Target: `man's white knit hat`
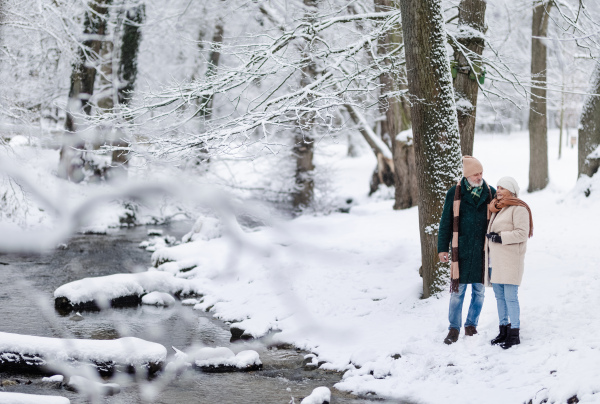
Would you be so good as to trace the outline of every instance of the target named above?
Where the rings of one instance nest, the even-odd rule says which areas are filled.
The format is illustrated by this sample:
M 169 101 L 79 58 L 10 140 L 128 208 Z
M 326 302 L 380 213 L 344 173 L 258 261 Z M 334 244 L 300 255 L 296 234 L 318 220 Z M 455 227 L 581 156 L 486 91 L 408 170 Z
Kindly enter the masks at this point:
M 497 186 L 500 186 L 508 190 L 517 196 L 518 196 L 520 189 L 516 180 L 512 177 L 506 176 L 507 177 L 503 177 L 497 182 Z

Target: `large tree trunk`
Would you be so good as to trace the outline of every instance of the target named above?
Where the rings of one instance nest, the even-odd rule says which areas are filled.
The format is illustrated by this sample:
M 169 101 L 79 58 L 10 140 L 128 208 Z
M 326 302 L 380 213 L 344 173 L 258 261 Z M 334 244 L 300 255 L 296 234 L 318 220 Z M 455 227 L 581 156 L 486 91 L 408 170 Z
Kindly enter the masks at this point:
M 390 69 L 390 73 L 381 74 L 380 78 L 382 98 L 380 107 L 385 115 L 385 120 L 381 121 L 381 137 L 392 149 L 394 167 L 390 167 L 382 158 L 378 158 L 378 167 L 371 184 L 371 192 L 375 191 L 379 183 L 395 186 L 395 198 L 394 209 L 404 209 L 417 205 L 418 193 L 416 182 L 416 170 L 413 144 L 411 139 L 398 139 L 398 133 L 410 129 L 410 109 L 409 104 L 405 98 L 398 99 L 397 95 L 387 96 L 385 94 L 393 94 L 401 90 L 406 90 L 405 80 L 406 74 L 403 66 L 395 62 L 400 58 L 395 57 L 386 57 L 383 61 Z M 399 23 L 385 35 L 379 38 L 378 51 L 380 55 L 384 55 L 401 45 L 403 41 L 401 27 Z M 399 0 L 375 0 L 375 12 L 383 12 L 399 8 Z M 386 183 L 386 177 L 391 179 L 391 183 Z
M 131 101 L 138 71 L 138 57 L 141 40 L 141 26 L 144 22 L 145 18 L 145 4 L 140 4 L 128 9 L 125 16 L 125 21 L 123 25 L 123 33 L 120 52 L 119 75 L 119 85 L 117 93 L 118 102 L 123 105 L 127 105 Z M 112 151 L 112 170 L 124 174 L 128 163 L 128 153 L 123 149 L 128 147 L 129 143 L 122 132 L 114 132 L 111 141 L 112 146 L 122 149 Z
M 459 73 L 454 81 L 455 96 L 457 104 L 457 112 L 462 155 L 473 155 L 473 150 L 477 102 L 479 86 L 477 79 L 477 69 L 482 69 L 481 59 L 470 54 L 470 62 L 475 69 L 475 80 L 470 78 L 469 70 L 472 70 L 468 60 L 460 49 L 455 45 L 454 54 L 454 59 L 457 63 L 457 69 Z M 483 34 L 486 30 L 485 23 L 486 0 L 461 0 L 458 9 L 458 29 L 459 33 L 458 42 L 476 55 L 481 56 L 485 45 Z
M 407 76 L 410 96 L 414 99 L 411 108 L 417 170 L 417 179 L 419 190 L 419 217 L 422 263 L 423 289 L 423 297 L 426 298 L 443 289 L 448 277 L 449 266 L 439 262 L 437 250 L 437 231 L 443 208 L 445 193 L 461 175 L 461 162 L 460 141 L 449 62 L 445 46 L 446 36 L 440 0 L 400 0 L 405 47 Z
M 584 105 L 580 121 L 578 152 L 578 176 L 586 175 L 590 177 L 597 173 L 600 167 L 600 154 L 590 155 L 600 147 L 600 97 L 593 95 L 589 95 Z M 597 64 L 592 79 L 592 87 L 589 94 L 600 94 L 600 64 Z
M 549 182 L 548 167 L 547 122 L 546 77 L 547 65 L 547 51 L 545 43 L 539 38 L 547 36 L 549 15 L 552 2 L 545 2 L 540 4 L 534 5 L 532 21 L 532 49 L 531 72 L 532 84 L 529 119 L 530 149 L 529 186 L 527 191 L 531 192 L 544 189 Z
M 221 54 L 221 47 L 223 42 L 224 28 L 222 19 L 218 19 L 215 25 L 206 73 L 207 78 L 212 76 L 215 74 L 218 67 Z M 214 96 L 208 95 L 202 98 L 201 102 L 202 114 L 206 119 L 210 119 L 212 114 L 213 102 Z
M 103 42 L 99 37 L 103 37 L 106 33 L 106 17 L 111 0 L 92 1 L 88 4 L 90 9 L 85 13 L 84 22 L 84 36 L 94 36 L 95 38 L 84 40 L 80 48 L 78 60 L 73 66 L 67 109 L 67 113 L 65 125 L 65 134 L 59 160 L 58 175 L 62 178 L 67 178 L 73 181 L 78 182 L 84 179 L 83 169 L 84 159 L 82 152 L 85 146 L 85 141 L 77 134 L 78 126 L 75 118 L 82 113 L 91 114 L 91 105 L 89 101 L 94 91 L 94 84 L 98 67 L 94 65 L 98 58 Z
M 296 211 L 300 211 L 304 208 L 308 207 L 313 201 L 314 186 L 313 172 L 314 168 L 313 160 L 314 150 L 314 139 L 313 134 L 314 118 L 314 114 L 306 114 L 299 119 L 299 127 L 296 131 L 293 152 L 296 159 L 295 188 L 293 195 L 293 206 Z M 314 62 L 309 61 L 302 67 L 301 72 L 302 76 L 300 82 L 300 86 L 304 87 L 310 84 L 314 79 L 316 75 L 316 66 Z M 310 21 L 314 18 L 314 13 L 316 12 L 317 0 L 304 0 L 304 4 L 306 8 L 305 18 Z M 310 43 L 305 43 L 306 48 L 302 51 L 304 60 L 308 60 L 310 51 Z

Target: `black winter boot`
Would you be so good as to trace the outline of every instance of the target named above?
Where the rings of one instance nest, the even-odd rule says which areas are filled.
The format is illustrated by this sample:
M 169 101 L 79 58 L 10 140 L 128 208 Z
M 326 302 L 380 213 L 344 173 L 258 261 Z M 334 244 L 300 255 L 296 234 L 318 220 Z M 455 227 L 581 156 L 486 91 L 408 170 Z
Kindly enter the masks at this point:
M 506 339 L 508 335 L 508 333 L 511 328 L 511 324 L 507 324 L 509 325 L 500 325 L 499 328 L 499 333 L 491 342 L 492 345 L 496 345 L 505 342 Z
M 508 349 L 513 346 L 516 345 L 520 344 L 519 331 L 519 329 L 513 329 L 511 328 L 505 342 L 500 345 L 503 349 Z

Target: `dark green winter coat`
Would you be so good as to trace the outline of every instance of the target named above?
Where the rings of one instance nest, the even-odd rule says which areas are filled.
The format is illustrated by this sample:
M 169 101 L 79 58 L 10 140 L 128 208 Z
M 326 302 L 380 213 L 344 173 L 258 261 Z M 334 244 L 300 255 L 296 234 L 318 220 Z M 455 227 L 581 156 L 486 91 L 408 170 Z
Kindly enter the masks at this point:
M 462 195 L 460 207 L 459 220 L 459 284 L 482 283 L 485 235 L 487 230 L 487 201 L 489 192 L 487 183 L 484 181 L 482 194 L 477 203 L 466 189 L 466 179 L 463 177 L 461 187 Z M 438 237 L 438 252 L 449 252 L 452 239 L 453 227 L 453 203 L 456 185 L 450 188 L 446 195 L 443 212 L 440 223 Z M 492 198 L 496 195 L 496 190 L 491 186 Z

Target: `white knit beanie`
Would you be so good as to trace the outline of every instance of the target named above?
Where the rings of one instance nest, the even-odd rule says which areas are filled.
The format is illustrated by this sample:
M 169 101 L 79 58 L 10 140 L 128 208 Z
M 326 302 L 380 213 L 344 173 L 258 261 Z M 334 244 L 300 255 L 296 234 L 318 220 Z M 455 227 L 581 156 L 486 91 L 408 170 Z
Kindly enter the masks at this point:
M 497 182 L 497 186 L 500 186 L 508 190 L 517 196 L 518 196 L 520 189 L 516 180 L 512 177 L 506 176 L 507 177 L 503 177 Z

